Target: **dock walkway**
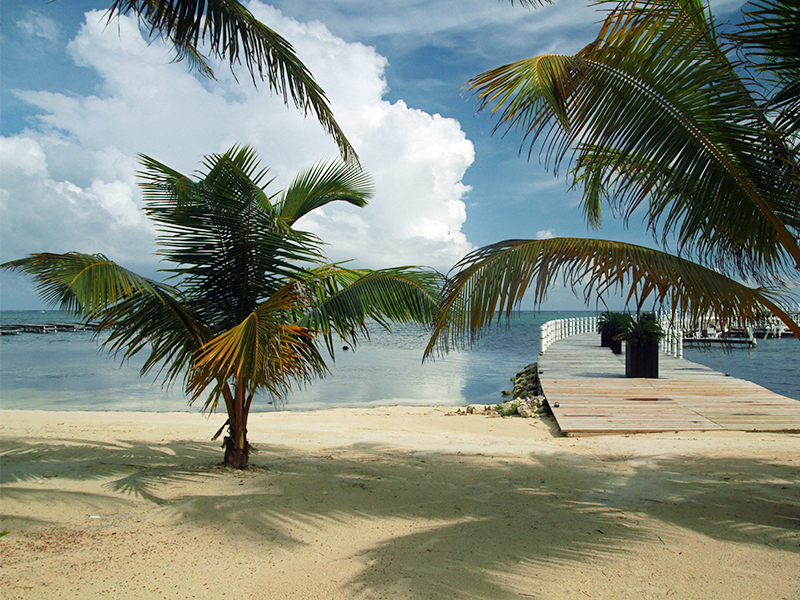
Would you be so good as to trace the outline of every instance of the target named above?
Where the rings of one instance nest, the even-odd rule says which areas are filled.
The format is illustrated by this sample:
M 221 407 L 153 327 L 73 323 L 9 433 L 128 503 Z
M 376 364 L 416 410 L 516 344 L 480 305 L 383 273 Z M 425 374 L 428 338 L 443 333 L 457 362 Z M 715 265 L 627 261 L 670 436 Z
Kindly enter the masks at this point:
M 551 345 L 538 361 L 542 388 L 562 433 L 572 435 L 699 430 L 719 430 L 800 432 L 800 401 L 776 394 L 754 383 L 726 375 L 699 364 L 661 354 L 659 358 L 659 379 L 625 379 L 625 358 L 601 347 L 598 334 L 588 333 L 565 338 Z

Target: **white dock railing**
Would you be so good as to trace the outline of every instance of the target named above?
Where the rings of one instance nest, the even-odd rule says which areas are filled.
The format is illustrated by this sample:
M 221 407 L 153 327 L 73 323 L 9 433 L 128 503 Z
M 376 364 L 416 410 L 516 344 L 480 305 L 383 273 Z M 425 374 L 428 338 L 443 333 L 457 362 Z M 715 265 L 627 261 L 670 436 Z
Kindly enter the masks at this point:
M 592 332 L 597 332 L 597 317 L 573 317 L 548 321 L 540 326 L 541 354 L 545 352 L 550 345 L 559 340 L 575 335 Z M 659 320 L 665 335 L 660 344 L 661 352 L 679 358 L 683 358 L 683 330 L 670 322 L 666 313 L 661 313 Z
M 544 353 L 548 347 L 555 342 L 570 336 L 597 331 L 597 317 L 573 317 L 548 321 L 540 326 L 540 330 L 541 348 L 540 353 Z
M 668 313 L 662 312 L 659 316 L 660 325 L 665 334 L 660 343 L 660 348 L 663 353 L 682 359 L 683 357 L 683 327 L 670 320 Z
M 576 317 L 570 318 L 551 320 L 540 326 L 541 346 L 540 354 L 544 353 L 550 345 L 559 340 L 575 335 L 597 331 L 597 317 Z M 660 342 L 660 348 L 663 353 L 683 359 L 684 330 L 690 332 L 697 330 L 697 324 L 692 324 L 679 315 L 673 318 L 669 312 L 664 311 L 656 314 L 665 335 Z M 773 316 L 762 319 L 760 325 L 764 330 L 764 336 L 780 337 L 786 325 Z M 800 324 L 800 304 L 781 307 L 796 323 Z M 747 328 L 748 336 L 753 339 L 753 326 L 758 324 L 751 323 Z M 709 314 L 707 320 L 714 321 L 713 314 Z

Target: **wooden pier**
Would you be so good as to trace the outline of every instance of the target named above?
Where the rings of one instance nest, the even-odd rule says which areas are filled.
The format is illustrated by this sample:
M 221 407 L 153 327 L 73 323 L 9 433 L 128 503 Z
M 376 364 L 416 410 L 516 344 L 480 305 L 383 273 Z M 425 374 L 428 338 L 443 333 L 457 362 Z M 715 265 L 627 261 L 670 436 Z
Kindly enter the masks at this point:
M 800 432 L 800 401 L 776 394 L 754 383 L 726 375 L 699 364 L 661 354 L 659 358 L 659 379 L 625 379 L 624 355 L 614 355 L 610 349 L 600 347 L 599 334 L 589 333 L 566 338 L 551 345 L 538 361 L 542 388 L 562 433 L 568 436 L 692 430 L 728 430 L 784 432 Z

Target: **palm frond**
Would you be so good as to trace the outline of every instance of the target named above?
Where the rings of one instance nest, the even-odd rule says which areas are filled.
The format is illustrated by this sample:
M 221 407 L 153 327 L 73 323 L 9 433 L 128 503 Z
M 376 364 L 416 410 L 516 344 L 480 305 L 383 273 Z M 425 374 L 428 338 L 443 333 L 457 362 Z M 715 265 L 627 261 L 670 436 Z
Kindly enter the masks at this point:
M 155 369 L 164 386 L 172 385 L 177 379 L 184 379 L 184 386 L 189 369 L 197 352 L 215 333 L 213 327 L 203 321 L 191 308 L 191 303 L 185 298 L 164 293 L 159 289 L 156 294 L 135 294 L 100 313 L 97 332 L 110 332 L 103 345 L 111 354 L 126 360 L 142 351 L 148 355 L 139 371 L 143 377 Z
M 316 209 L 335 201 L 343 201 L 359 207 L 365 206 L 374 193 L 370 176 L 357 165 L 336 161 L 324 161 L 316 164 L 300 173 L 283 193 L 276 207 L 276 211 L 282 221 L 290 226 L 303 216 Z
M 644 219 L 646 226 L 665 248 L 670 245 L 671 233 L 675 234 L 678 247 L 688 254 L 691 249 L 694 260 L 724 271 L 735 270 L 738 264 L 740 275 L 760 281 L 769 280 L 780 272 L 769 265 L 781 261 L 781 246 L 777 244 L 774 230 L 767 221 L 744 205 L 738 211 L 726 201 L 712 202 L 714 191 L 708 189 L 705 179 L 686 180 L 683 188 L 675 190 L 674 180 L 683 178 L 683 173 L 672 168 L 653 165 L 648 158 L 605 148 L 582 146 L 573 171 L 574 185 L 582 187 L 583 195 L 581 202 L 587 221 L 591 226 L 599 228 L 602 204 L 607 204 L 627 222 L 644 201 L 643 194 L 635 198 L 627 191 L 634 185 L 646 189 L 650 197 Z M 781 220 L 796 230 L 800 225 L 800 215 L 787 206 L 781 209 Z M 699 210 L 699 203 L 683 201 L 686 196 L 701 199 L 707 209 Z M 781 176 L 775 174 L 775 182 L 785 181 Z M 699 235 L 701 242 L 696 244 L 692 239 Z M 784 203 L 776 202 L 777 207 Z
M 334 356 L 333 334 L 348 340 L 354 345 L 358 344 L 359 334 L 368 336 L 367 321 L 372 320 L 379 326 L 389 329 L 389 322 L 416 323 L 429 327 L 438 313 L 438 302 L 443 282 L 442 275 L 432 270 L 410 267 L 391 268 L 373 271 L 347 269 L 334 264 L 315 269 L 313 276 L 303 283 L 312 304 L 299 323 L 309 329 L 324 336 L 330 355 Z
M 156 297 L 159 289 L 174 293 L 173 289 L 143 277 L 113 262 L 101 254 L 86 254 L 71 252 L 65 254 L 43 253 L 32 254 L 27 257 L 2 264 L 0 268 L 32 275 L 37 283 L 37 290 L 44 302 L 50 305 L 86 318 L 93 318 L 110 307 L 135 294 L 143 294 Z
M 179 59 L 188 58 L 191 66 L 199 66 L 204 74 L 214 74 L 197 49 L 206 41 L 212 53 L 222 59 L 227 59 L 231 68 L 244 63 L 254 83 L 266 80 L 270 88 L 288 104 L 290 100 L 305 114 L 313 112 L 327 133 L 332 136 L 345 160 L 357 160 L 356 152 L 336 122 L 326 96 L 288 41 L 259 21 L 238 0 L 114 0 L 108 12 L 109 22 L 114 16 L 133 13 L 150 28 L 151 35 L 157 34 L 171 41 Z
M 206 56 L 203 55 L 196 46 L 186 41 L 182 42 L 174 39 L 173 43 L 176 54 L 174 58 L 171 62 L 175 63 L 185 61 L 189 65 L 189 70 L 198 72 L 204 77 L 216 81 L 216 75 Z
M 795 0 L 753 0 L 745 6 L 745 19 L 741 27 L 730 36 L 741 45 L 756 58 L 753 62 L 762 75 L 767 78 L 767 84 L 777 86 L 770 94 L 765 109 L 773 113 L 778 112 L 777 116 L 773 118 L 776 128 L 790 135 L 797 135 L 800 131 L 800 45 L 797 41 L 800 37 L 800 4 Z
M 102 345 L 112 354 L 126 359 L 143 351 L 149 353 L 141 369 L 142 376 L 157 367 L 164 376 L 164 383 L 168 385 L 177 378 L 183 376 L 196 351 L 210 336 L 209 330 L 200 324 L 176 288 L 140 276 L 112 262 L 102 255 L 88 255 L 76 253 L 58 254 L 34 254 L 5 264 L 1 267 L 34 275 L 40 296 L 49 304 L 97 322 L 97 333 L 110 333 Z
M 579 57 L 560 55 L 545 55 L 519 61 L 490 70 L 471 79 L 465 86 L 477 94 L 480 111 L 490 106 L 492 116 L 500 111 L 500 118 L 493 131 L 504 128 L 521 130 L 527 135 L 537 135 L 543 121 L 555 117 L 565 127 L 569 127 L 569 117 L 567 113 L 567 102 L 582 79 L 582 63 Z
M 715 266 L 727 272 L 736 267 L 740 273 L 781 272 L 789 260 L 800 268 L 800 247 L 797 240 L 800 199 L 797 181 L 784 177 L 790 157 L 786 138 L 766 134 L 764 116 L 718 42 L 712 23 L 695 0 L 651 1 L 618 3 L 604 23 L 598 38 L 573 57 L 538 57 L 487 72 L 468 82 L 468 87 L 478 95 L 480 110 L 490 107 L 498 117 L 496 128 L 519 129 L 532 152 L 537 141 L 556 174 L 565 159 L 581 178 L 581 168 L 597 168 L 589 194 L 613 187 L 618 202 L 630 211 L 647 202 L 652 228 L 664 211 L 673 211 L 663 223 L 666 236 L 675 228 L 681 229 L 678 250 L 702 256 L 710 253 Z M 604 158 L 602 162 L 588 160 L 588 152 Z
M 222 393 L 227 381 L 244 382 L 251 394 L 261 387 L 277 398 L 281 398 L 294 385 L 300 385 L 326 373 L 327 368 L 314 343 L 314 334 L 303 327 L 287 321 L 287 313 L 303 310 L 304 302 L 295 285 L 290 283 L 260 305 L 240 323 L 206 343 L 198 352 L 191 372 L 187 389 L 194 399 L 211 387 L 205 406 L 213 405 Z
M 511 314 L 520 304 L 526 293 L 530 293 L 535 306 L 544 301 L 551 286 L 560 280 L 574 289 L 582 288 L 585 301 L 614 292 L 627 292 L 627 301 L 635 300 L 637 311 L 647 302 L 694 320 L 712 311 L 721 322 L 738 325 L 772 311 L 800 338 L 800 328 L 777 306 L 785 299 L 780 291 L 765 287 L 751 288 L 701 265 L 657 250 L 625 243 L 592 239 L 554 238 L 545 240 L 509 240 L 481 248 L 469 254 L 454 267 L 455 274 L 449 277 L 443 292 L 442 308 L 425 354 L 427 358 L 437 350 L 447 352 L 451 345 L 470 343 L 494 320 Z
M 318 261 L 321 256 L 317 243 L 290 235 L 276 213 L 264 188 L 267 171 L 260 167 L 251 150 L 245 147 L 232 149 L 225 154 L 208 156 L 200 181 L 193 181 L 147 157 L 142 157 L 145 212 L 156 222 L 159 232 L 160 255 L 171 265 L 163 270 L 181 281 L 181 289 L 195 300 L 205 319 L 217 323 L 221 329 L 228 329 L 251 313 L 259 303 L 283 287 L 287 279 L 297 279 L 304 272 L 301 263 Z

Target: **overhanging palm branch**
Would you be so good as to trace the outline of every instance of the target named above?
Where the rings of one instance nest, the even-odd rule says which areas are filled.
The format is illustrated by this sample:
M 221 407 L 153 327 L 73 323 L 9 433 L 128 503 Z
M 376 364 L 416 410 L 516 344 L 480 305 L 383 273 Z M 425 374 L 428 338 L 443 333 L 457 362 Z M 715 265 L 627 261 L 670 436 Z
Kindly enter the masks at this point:
M 765 110 L 778 113 L 774 120 L 777 128 L 791 135 L 800 134 L 800 42 L 800 4 L 795 0 L 759 0 L 749 3 L 745 11 L 745 19 L 740 29 L 730 37 L 743 45 L 746 51 L 755 56 L 754 65 L 766 79 L 765 86 L 776 86 L 775 90 L 768 90 Z
M 778 290 L 763 287 L 751 288 L 699 264 L 656 250 L 625 243 L 592 239 L 554 238 L 543 240 L 509 240 L 481 248 L 469 254 L 454 267 L 455 274 L 449 278 L 443 291 L 442 309 L 425 354 L 427 358 L 437 350 L 445 353 L 452 345 L 474 340 L 492 321 L 511 314 L 520 304 L 525 294 L 530 291 L 535 305 L 542 304 L 552 284 L 562 281 L 574 289 L 581 288 L 587 302 L 595 295 L 628 290 L 628 302 L 635 300 L 637 311 L 647 301 L 690 319 L 697 319 L 711 312 L 724 323 L 741 325 L 766 313 L 774 313 L 800 338 L 800 327 L 777 306 L 784 297 Z
M 773 129 L 717 40 L 717 36 L 700 3 L 695 0 L 620 2 L 607 18 L 597 39 L 574 56 L 546 56 L 521 61 L 483 73 L 467 84 L 478 95 L 480 107 L 500 116 L 496 127 L 521 130 L 532 151 L 538 141 L 555 172 L 566 159 L 578 179 L 585 176 L 583 169 L 594 169 L 595 183 L 614 190 L 617 203 L 632 210 L 647 202 L 648 226 L 667 235 L 676 227 L 681 231 L 677 247 L 724 271 L 738 270 L 741 275 L 781 273 L 788 263 L 800 268 L 800 248 L 796 239 L 800 228 L 800 195 L 797 179 L 786 179 L 786 171 L 796 167 L 796 155 L 789 150 L 787 137 Z M 672 211 L 672 217 L 658 223 L 666 210 Z M 589 153 L 604 160 L 589 160 Z
M 674 232 L 679 246 L 685 248 L 684 242 L 697 234 L 706 239 L 714 239 L 713 252 L 724 260 L 731 260 L 735 263 L 746 264 L 750 259 L 745 248 L 758 245 L 766 256 L 779 251 L 780 247 L 775 245 L 773 233 L 763 220 L 751 222 L 749 234 L 743 225 L 738 232 L 720 226 L 720 213 L 726 208 L 709 201 L 709 211 L 690 210 L 690 206 L 674 193 L 673 180 L 682 174 L 671 168 L 653 168 L 648 157 L 636 156 L 609 149 L 581 147 L 579 157 L 575 163 L 575 186 L 581 186 L 583 193 L 581 202 L 588 224 L 599 229 L 603 204 L 607 204 L 628 222 L 642 203 L 642 196 L 635 200 L 623 189 L 617 176 L 621 176 L 628 185 L 640 185 L 649 189 L 649 204 L 646 208 L 645 219 L 652 234 L 660 239 L 661 246 L 670 246 L 669 232 Z M 771 281 L 776 274 L 769 268 L 763 269 L 755 262 L 747 272 L 748 277 L 761 283 Z M 687 181 L 681 193 L 688 196 L 703 197 L 709 193 L 703 180 Z M 754 217 L 744 210 L 738 213 L 742 220 Z M 737 234 L 748 234 L 749 238 L 736 238 Z
M 228 59 L 232 72 L 236 65 L 244 63 L 254 83 L 266 80 L 271 89 L 282 96 L 287 105 L 290 100 L 305 114 L 312 111 L 326 131 L 332 136 L 345 160 L 358 160 L 355 151 L 336 122 L 325 94 L 306 67 L 295 53 L 290 43 L 258 20 L 238 0 L 114 0 L 109 10 L 109 20 L 118 15 L 133 13 L 150 28 L 151 35 L 157 34 L 170 41 L 177 52 L 177 60 L 187 59 L 191 67 L 197 68 L 202 74 L 213 77 L 213 71 L 199 50 L 200 45 L 207 42 L 211 52 L 220 59 Z

